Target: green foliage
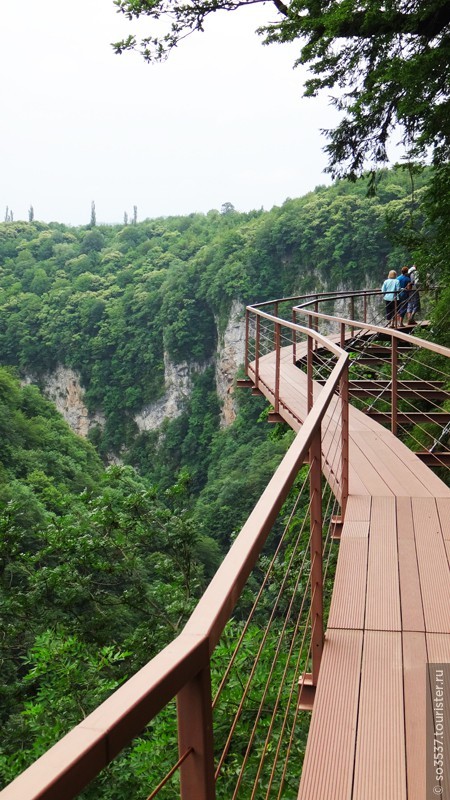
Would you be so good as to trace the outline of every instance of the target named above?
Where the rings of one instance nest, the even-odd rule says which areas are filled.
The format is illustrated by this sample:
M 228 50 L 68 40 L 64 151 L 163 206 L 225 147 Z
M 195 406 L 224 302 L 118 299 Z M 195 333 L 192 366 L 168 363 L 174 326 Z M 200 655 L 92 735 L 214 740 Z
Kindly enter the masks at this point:
M 290 200 L 269 212 L 209 214 L 153 220 L 126 227 L 67 228 L 57 224 L 21 223 L 0 224 L 0 346 L 3 361 L 38 379 L 60 364 L 74 368 L 80 375 L 89 411 L 103 411 L 107 424 L 93 436 L 102 455 L 133 445 L 137 433 L 133 416 L 147 404 L 159 399 L 164 390 L 164 350 L 175 363 L 195 360 L 203 369 L 215 351 L 218 335 L 222 334 L 233 300 L 251 301 L 327 287 L 377 285 L 393 260 L 410 255 L 403 242 L 393 250 L 386 233 L 386 219 L 392 233 L 410 213 L 411 199 L 407 176 L 398 171 L 380 175 L 378 199 L 366 199 L 367 182 L 352 187 L 342 182 L 328 189 L 321 188 L 298 200 Z M 427 180 L 426 173 L 415 178 L 417 188 Z M 180 420 L 178 438 L 182 437 L 184 422 Z M 206 386 L 203 403 L 209 403 Z
M 176 635 L 191 610 L 204 584 L 202 561 L 218 563 L 214 547 L 192 521 L 190 512 L 182 507 L 183 486 L 173 488 L 165 503 L 146 487 L 131 468 L 114 468 L 105 471 L 96 493 L 85 492 L 68 508 L 71 499 L 67 496 L 65 514 L 46 514 L 29 528 L 30 519 L 21 513 L 26 497 L 0 507 L 0 595 L 3 629 L 0 655 L 6 680 L 0 696 L 0 711 L 5 733 L 0 769 L 3 780 L 7 780 L 75 724 L 126 677 L 138 669 Z M 47 714 L 49 703 L 53 713 Z
M 0 370 L 0 422 L 3 448 L 0 459 L 0 606 L 2 610 L 0 718 L 4 735 L 0 755 L 0 782 L 5 783 L 37 757 L 174 637 L 189 615 L 208 577 L 216 569 L 219 559 L 218 546 L 196 526 L 189 504 L 187 476 L 182 476 L 165 494 L 148 485 L 131 467 L 112 467 L 105 471 L 92 446 L 73 434 L 49 402 L 41 397 L 36 387 L 22 385 L 4 368 Z
M 292 441 L 293 433 L 284 426 L 267 426 L 263 401 L 236 390 L 237 417 L 233 425 L 220 430 L 214 370 L 211 363 L 234 301 L 262 300 L 326 287 L 378 285 L 388 265 L 407 259 L 442 228 L 445 209 L 430 222 L 418 207 L 419 196 L 429 191 L 427 170 L 415 177 L 414 197 L 405 171 L 380 174 L 377 198 L 366 199 L 368 179 L 356 185 L 340 182 L 268 211 L 242 214 L 234 210 L 147 221 L 130 226 L 73 229 L 33 222 L 0 224 L 0 347 L 6 368 L 0 368 L 0 603 L 2 610 L 0 717 L 5 734 L 0 757 L 0 780 L 7 781 L 175 636 Z M 168 750 L 175 748 L 173 710 L 168 708 L 84 795 L 86 800 L 136 797 L 174 762 Z M 21 385 L 14 373 L 41 379 L 59 363 L 79 372 L 90 411 L 103 411 L 107 422 L 91 432 L 91 444 L 74 435 L 34 385 Z M 169 359 L 194 373 L 193 388 L 180 415 L 157 430 L 138 434 L 134 415 L 163 394 L 165 363 Z M 114 449 L 126 466 L 104 469 L 94 447 L 105 457 Z M 250 604 L 255 586 L 253 578 L 242 600 Z M 231 785 L 234 760 L 229 761 L 224 787 Z M 274 595 L 269 585 L 263 602 L 270 608 Z M 250 635 L 256 643 L 261 633 L 256 625 Z M 230 704 L 234 702 L 236 684 L 230 683 Z
M 143 475 L 162 490 L 169 489 L 178 479 L 180 469 L 185 471 L 189 476 L 189 490 L 196 496 L 206 482 L 208 467 L 211 460 L 211 442 L 219 423 L 219 402 L 215 391 L 214 374 L 211 367 L 204 372 L 194 376 L 192 391 L 180 416 L 170 421 L 166 420 L 158 431 L 143 432 L 136 437 L 126 456 L 127 463 L 132 464 Z
M 24 663 L 29 670 L 22 680 L 30 696 L 24 701 L 23 710 L 20 714 L 11 714 L 3 732 L 8 738 L 8 745 L 0 754 L 0 775 L 5 782 L 9 782 L 19 772 L 38 757 L 82 718 L 88 709 L 92 709 L 103 701 L 120 683 L 114 674 L 114 666 L 129 655 L 110 646 L 98 647 L 84 643 L 75 635 L 68 634 L 62 629 L 48 630 L 37 636 Z
M 395 126 L 400 124 L 404 132 L 403 141 L 410 153 L 424 156 L 428 148 L 432 148 L 435 165 L 448 160 L 449 146 L 448 111 L 449 107 L 448 69 L 450 57 L 448 30 L 450 15 L 447 0 L 402 2 L 390 6 L 371 1 L 362 6 L 358 2 L 314 4 L 293 0 L 274 0 L 277 17 L 258 32 L 265 37 L 265 43 L 297 41 L 301 50 L 297 64 L 308 65 L 311 76 L 306 80 L 305 95 L 314 96 L 321 90 L 337 89 L 334 104 L 343 114 L 336 128 L 329 132 L 330 169 L 336 174 L 354 177 L 361 174 L 369 162 L 373 167 L 387 161 L 386 147 Z M 113 46 L 118 54 L 128 49 L 139 49 L 147 61 L 163 59 L 181 40 L 194 31 L 203 31 L 206 19 L 219 10 L 232 11 L 252 4 L 253 0 L 194 0 L 188 3 L 169 0 L 116 0 L 116 6 L 131 20 L 146 15 L 154 25 L 154 33 L 139 42 L 133 35 Z
M 54 486 L 56 492 L 63 492 L 70 487 L 74 492 L 94 487 L 102 471 L 101 464 L 92 446 L 78 437 L 74 436 L 68 426 L 56 412 L 52 403 L 44 399 L 36 387 L 28 385 L 21 386 L 16 378 L 4 368 L 0 368 L 0 432 L 3 442 L 2 453 L 0 457 L 0 500 L 8 495 L 10 481 L 15 483 L 14 495 L 17 490 L 17 482 L 35 485 L 36 502 L 40 501 L 46 490 L 44 484 Z M 38 478 L 39 473 L 43 473 L 42 482 Z
M 336 177 L 345 177 L 353 181 L 370 169 L 369 193 L 374 193 L 378 180 L 377 168 L 389 162 L 389 147 L 394 137 L 404 148 L 404 162 L 412 174 L 419 163 L 433 163 L 434 173 L 427 199 L 426 235 L 423 239 L 421 212 L 405 218 L 401 211 L 394 215 L 395 227 L 403 230 L 402 246 L 416 251 L 415 260 L 443 279 L 449 275 L 450 251 L 449 218 L 450 94 L 448 77 L 450 64 L 450 12 L 447 0 L 401 0 L 393 5 L 370 1 L 364 4 L 351 0 L 347 2 L 307 3 L 302 0 L 273 0 L 275 18 L 258 30 L 266 43 L 298 42 L 299 54 L 296 65 L 305 65 L 310 72 L 305 82 L 305 96 L 313 97 L 325 90 L 340 113 L 336 127 L 327 131 L 328 170 Z M 168 0 L 115 0 L 117 7 L 131 21 L 145 15 L 149 19 L 150 35 L 138 41 L 133 34 L 113 45 L 117 53 L 137 49 L 147 61 L 163 60 L 188 34 L 204 30 L 208 17 L 220 11 L 234 11 L 253 4 L 255 0 L 193 0 L 188 3 Z M 317 244 L 328 236 L 332 239 L 337 260 L 344 258 L 347 264 L 358 263 L 348 251 L 349 239 L 345 226 L 346 210 L 342 208 L 338 224 L 315 230 L 313 237 Z M 391 259 L 387 266 L 397 266 Z M 394 191 L 389 199 L 396 200 Z M 262 270 L 267 270 L 262 258 Z
M 243 389 L 238 398 L 240 408 L 237 418 L 232 426 L 218 432 L 212 442 L 208 480 L 195 505 L 194 518 L 224 549 L 228 549 L 233 534 L 238 532 L 262 492 L 292 440 L 293 433 L 289 430 L 274 440 L 270 440 L 266 422 L 258 421 L 265 402 L 251 397 Z

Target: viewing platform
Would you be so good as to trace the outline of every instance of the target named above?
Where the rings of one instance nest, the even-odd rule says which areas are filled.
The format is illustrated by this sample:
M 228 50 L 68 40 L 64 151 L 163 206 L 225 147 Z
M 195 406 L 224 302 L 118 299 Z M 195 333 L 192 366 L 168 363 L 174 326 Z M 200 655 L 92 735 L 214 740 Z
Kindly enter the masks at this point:
M 450 663 L 450 490 L 409 448 L 387 429 L 359 409 L 349 405 L 349 475 L 348 498 L 340 538 L 337 566 L 298 799 L 308 800 L 425 800 L 426 794 L 426 725 L 433 690 L 431 664 Z M 307 415 L 307 377 L 293 361 L 293 346 L 285 346 L 280 351 L 278 383 L 278 414 L 298 432 Z M 275 350 L 259 358 L 256 386 L 275 405 Z M 337 480 L 326 461 L 329 445 L 326 431 L 322 438 L 323 470 L 331 487 Z M 296 345 L 296 361 L 306 356 L 306 345 Z M 332 402 L 324 421 L 325 432 L 335 410 Z M 255 361 L 248 368 L 250 379 L 255 380 Z M 320 385 L 314 384 L 314 398 L 320 393 Z
M 238 383 L 270 401 L 269 422 L 286 422 L 297 434 L 180 634 L 173 641 L 1 792 L 1 800 L 68 800 L 79 793 L 176 701 L 172 737 L 165 732 L 164 745 L 173 762 L 166 775 L 151 775 L 152 791 L 143 786 L 142 797 L 191 800 L 423 800 L 435 795 L 450 800 L 450 747 L 444 752 L 445 782 L 425 759 L 436 722 L 432 702 L 436 689 L 435 665 L 450 664 L 450 489 L 429 464 L 446 476 L 450 462 L 450 350 L 406 331 L 366 322 L 370 291 L 329 296 L 315 294 L 246 308 L 246 378 Z M 350 298 L 350 314 L 344 318 L 341 306 Z M 360 322 L 355 312 L 356 302 L 364 302 Z M 337 303 L 334 315 L 319 311 Z

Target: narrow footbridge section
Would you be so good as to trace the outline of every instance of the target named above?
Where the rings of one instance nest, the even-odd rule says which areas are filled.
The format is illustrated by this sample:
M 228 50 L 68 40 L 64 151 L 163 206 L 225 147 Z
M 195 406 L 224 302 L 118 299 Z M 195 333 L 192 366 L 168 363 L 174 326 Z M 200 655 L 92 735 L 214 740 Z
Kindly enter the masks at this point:
M 431 716 L 436 685 L 434 665 L 450 664 L 450 490 L 424 463 L 426 459 L 415 454 L 397 438 L 399 412 L 402 384 L 398 353 L 401 346 L 416 359 L 440 363 L 436 368 L 448 391 L 448 367 L 443 359 L 434 359 L 434 355 L 449 356 L 441 349 L 411 338 L 411 330 L 387 332 L 378 326 L 349 324 L 339 319 L 341 346 L 364 357 L 365 379 L 350 379 L 350 391 L 359 389 L 357 396 L 384 398 L 394 392 L 390 407 L 371 415 L 350 405 L 348 420 L 349 493 L 340 530 L 339 553 L 299 793 L 299 800 L 423 800 L 444 789 L 450 798 L 450 777 L 446 787 L 434 778 L 432 745 L 427 740 L 427 714 Z M 246 368 L 255 385 L 277 408 L 277 413 L 298 430 L 307 412 L 307 374 L 299 372 L 299 362 L 307 357 L 307 345 L 295 343 L 252 359 Z M 321 436 L 325 473 L 333 485 L 340 482 L 327 463 L 329 432 Z M 429 399 L 435 374 L 427 382 L 416 379 L 417 399 Z M 255 340 L 271 320 L 263 317 L 259 322 L 249 314 Z M 383 378 L 367 374 L 381 355 L 386 358 Z M 435 463 L 446 469 L 447 453 L 443 450 Z M 327 316 L 308 313 L 309 323 Z M 431 411 L 423 411 L 425 421 L 436 419 Z M 390 429 L 372 419 L 377 413 Z M 324 349 L 315 359 L 325 365 Z M 429 718 L 428 739 L 435 727 Z M 374 347 L 375 338 L 385 343 Z M 413 423 L 420 413 L 413 410 Z M 429 775 L 427 785 L 427 746 Z M 356 375 L 357 359 L 352 368 Z
M 1 792 L 1 800 L 59 800 L 75 797 L 126 749 L 145 741 L 145 751 L 158 750 L 146 776 L 141 774 L 143 799 L 222 800 L 423 800 L 436 795 L 450 800 L 450 728 L 445 753 L 429 744 L 441 724 L 435 700 L 439 665 L 450 663 L 450 494 L 448 472 L 450 461 L 450 350 L 432 342 L 425 323 L 414 328 L 388 329 L 369 313 L 377 304 L 376 291 L 285 299 L 246 308 L 246 377 L 237 384 L 270 401 L 269 423 L 287 423 L 296 434 L 292 444 L 179 636 Z M 159 714 L 164 715 L 163 749 L 158 739 Z M 173 706 L 172 738 L 166 732 Z

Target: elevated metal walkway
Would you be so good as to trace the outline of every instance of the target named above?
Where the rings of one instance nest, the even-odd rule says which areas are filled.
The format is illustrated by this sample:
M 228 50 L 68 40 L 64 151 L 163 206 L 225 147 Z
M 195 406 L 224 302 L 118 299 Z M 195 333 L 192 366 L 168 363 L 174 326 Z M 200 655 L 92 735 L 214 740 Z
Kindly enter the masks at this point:
M 299 800 L 422 800 L 427 796 L 425 773 L 427 693 L 431 704 L 432 687 L 427 664 L 450 662 L 450 489 L 392 433 L 362 411 L 349 406 L 349 488 L 331 604 L 300 787 Z M 307 376 L 293 364 L 293 345 L 282 348 L 277 379 L 279 390 L 278 414 L 298 431 L 307 415 Z M 247 370 L 258 388 L 273 405 L 275 401 L 276 350 L 258 359 L 258 379 L 254 359 Z M 337 487 L 325 459 L 323 469 L 331 486 Z M 329 433 L 322 436 L 322 454 L 329 452 Z M 306 345 L 296 345 L 296 360 L 306 355 Z M 333 404 L 329 405 L 328 416 L 333 415 Z
M 298 434 L 184 629 L 174 641 L 0 794 L 3 800 L 59 800 L 74 797 L 173 700 L 177 697 L 178 756 L 175 741 L 173 767 L 166 776 L 148 776 L 155 789 L 148 795 L 197 800 L 274 797 L 307 800 L 423 800 L 426 796 L 425 746 L 427 713 L 431 713 L 432 663 L 450 662 L 450 488 L 424 464 L 424 453 L 443 471 L 449 462 L 447 416 L 450 409 L 450 350 L 405 333 L 366 323 L 370 293 L 351 293 L 349 318 L 342 315 L 345 296 L 313 295 L 247 309 L 246 385 L 272 403 L 271 422 L 286 421 Z M 224 630 L 236 632 L 236 646 L 225 667 L 215 660 Z M 243 698 L 226 700 L 226 684 L 234 668 Z M 311 723 L 304 760 L 302 738 L 310 715 Z M 247 619 L 235 610 L 243 593 Z M 244 738 L 236 740 L 238 727 L 245 715 Z M 340 548 L 333 582 L 332 566 L 336 546 Z M 268 640 L 271 663 L 266 665 L 263 647 Z M 265 556 L 263 548 L 272 533 L 274 542 Z M 327 592 L 332 592 L 326 631 Z M 354 306 L 364 303 L 359 323 Z

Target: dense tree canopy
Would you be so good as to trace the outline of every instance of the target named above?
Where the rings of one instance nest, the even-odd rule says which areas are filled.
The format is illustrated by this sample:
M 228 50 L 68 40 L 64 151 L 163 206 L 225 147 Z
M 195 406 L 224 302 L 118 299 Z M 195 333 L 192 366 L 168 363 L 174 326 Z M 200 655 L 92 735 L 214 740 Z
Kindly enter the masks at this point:
M 178 630 L 281 459 L 294 435 L 284 426 L 267 426 L 263 400 L 236 391 L 237 417 L 233 425 L 219 429 L 219 403 L 211 357 L 225 326 L 233 300 L 251 301 L 327 287 L 377 285 L 388 268 L 411 258 L 428 233 L 417 203 L 426 190 L 429 170 L 418 174 L 412 196 L 409 174 L 397 168 L 380 175 L 377 197 L 367 198 L 367 182 L 337 182 L 270 210 L 243 214 L 229 207 L 216 211 L 126 225 L 75 228 L 33 221 L 0 223 L 0 350 L 5 367 L 0 367 L 0 601 L 2 610 L 0 718 L 4 735 L 0 750 L 0 786 L 10 780 L 162 647 Z M 142 775 L 148 780 L 171 766 L 168 741 L 175 741 L 172 709 L 166 710 L 83 796 L 85 800 L 133 800 L 142 796 Z M 94 430 L 91 444 L 74 435 L 36 385 L 20 383 L 18 376 L 44 383 L 57 364 L 73 368 L 80 376 L 89 410 L 104 412 L 105 426 Z M 154 431 L 137 432 L 134 414 L 164 391 L 164 357 L 175 363 L 196 360 L 198 368 L 179 416 Z M 116 451 L 124 465 L 104 468 L 93 445 L 104 455 Z M 437 228 L 448 206 L 435 204 Z M 235 683 L 230 682 L 229 704 L 236 706 Z M 260 633 L 257 622 L 249 631 L 256 642 Z
M 410 247 L 391 241 L 386 226 L 399 231 L 398 218 L 407 232 L 414 222 L 414 247 L 422 222 L 415 207 L 427 181 L 426 171 L 416 178 L 416 196 L 412 198 L 408 173 L 398 169 L 380 176 L 378 197 L 366 199 L 367 182 L 354 185 L 341 181 L 329 188 L 321 187 L 300 199 L 290 200 L 268 212 L 216 212 L 140 222 L 135 225 L 72 228 L 35 222 L 0 223 L 0 351 L 3 364 L 19 367 L 21 373 L 40 379 L 60 364 L 79 373 L 89 411 L 103 413 L 106 418 L 100 450 L 104 454 L 136 441 L 135 414 L 164 393 L 164 352 L 174 363 L 195 362 L 204 371 L 213 355 L 234 299 L 246 302 L 346 285 L 378 285 L 388 267 L 413 256 Z M 195 452 L 202 441 L 207 449 L 208 413 L 212 378 L 198 386 L 206 414 L 195 413 Z M 181 439 L 192 422 L 192 407 L 188 415 L 171 426 L 179 428 L 177 437 L 167 435 L 175 460 L 183 450 Z M 206 458 L 195 457 L 196 481 L 205 475 Z M 175 463 L 171 455 L 165 466 Z M 194 447 L 183 448 L 193 455 Z
M 259 30 L 267 43 L 298 40 L 300 49 L 298 63 L 308 65 L 311 75 L 306 84 L 306 95 L 315 95 L 320 89 L 335 90 L 334 103 L 343 114 L 340 122 L 329 135 L 330 170 L 336 175 L 357 176 L 369 167 L 387 161 L 386 145 L 395 126 L 401 124 L 404 144 L 410 157 L 423 157 L 431 147 L 435 164 L 444 163 L 448 158 L 450 142 L 450 3 L 446 0 L 398 0 L 386 4 L 374 0 L 339 2 L 335 0 L 319 3 L 314 0 L 273 0 L 278 19 Z M 219 10 L 233 11 L 265 0 L 191 0 L 187 2 L 167 0 L 115 0 L 115 5 L 130 19 L 145 15 L 149 17 L 156 33 L 137 43 L 135 36 L 114 45 L 117 52 L 138 47 L 147 60 L 161 59 L 186 36 L 195 31 L 202 31 L 207 17 Z M 167 23 L 167 28 L 160 34 L 161 20 Z
M 316 289 L 377 285 L 387 269 L 411 258 L 443 274 L 450 262 L 448 164 L 450 133 L 449 95 L 450 3 L 443 0 L 400 0 L 388 4 L 306 0 L 273 0 L 278 19 L 261 30 L 266 42 L 299 41 L 299 62 L 310 67 L 306 95 L 332 90 L 342 119 L 329 138 L 330 171 L 353 178 L 385 160 L 390 133 L 400 123 L 409 157 L 419 158 L 432 152 L 435 175 L 427 192 L 428 170 L 417 175 L 412 196 L 406 175 L 398 170 L 377 175 L 379 197 L 367 199 L 368 180 L 352 186 L 340 181 L 266 212 L 239 213 L 230 202 L 207 214 L 145 221 L 131 226 L 96 226 L 94 203 L 88 229 L 38 223 L 30 208 L 29 223 L 0 223 L 0 349 L 6 369 L 0 366 L 0 603 L 2 610 L 0 717 L 4 734 L 0 755 L 0 783 L 7 782 L 173 637 L 291 441 L 292 433 L 281 426 L 271 430 L 260 418 L 263 404 L 242 393 L 235 424 L 219 431 L 217 398 L 211 359 L 234 298 L 247 302 Z M 116 45 L 116 51 L 140 47 L 146 60 L 161 59 L 187 35 L 203 29 L 207 16 L 220 10 L 236 10 L 265 0 L 114 0 L 118 10 L 131 19 L 146 14 L 159 32 L 165 20 L 169 28 L 138 43 L 134 37 Z M 104 469 L 92 445 L 76 438 L 35 386 L 21 385 L 15 374 L 40 380 L 61 363 L 79 372 L 90 411 L 102 411 L 107 422 L 92 435 L 101 455 L 115 451 L 129 465 Z M 84 796 L 112 800 L 142 796 L 142 783 L 166 757 L 165 746 L 174 724 L 163 716 L 137 742 L 127 761 L 120 760 Z M 164 356 L 177 363 L 193 359 L 201 366 L 181 415 L 156 431 L 137 432 L 135 414 L 164 392 Z M 448 289 L 435 313 L 447 313 L 450 297 Z

